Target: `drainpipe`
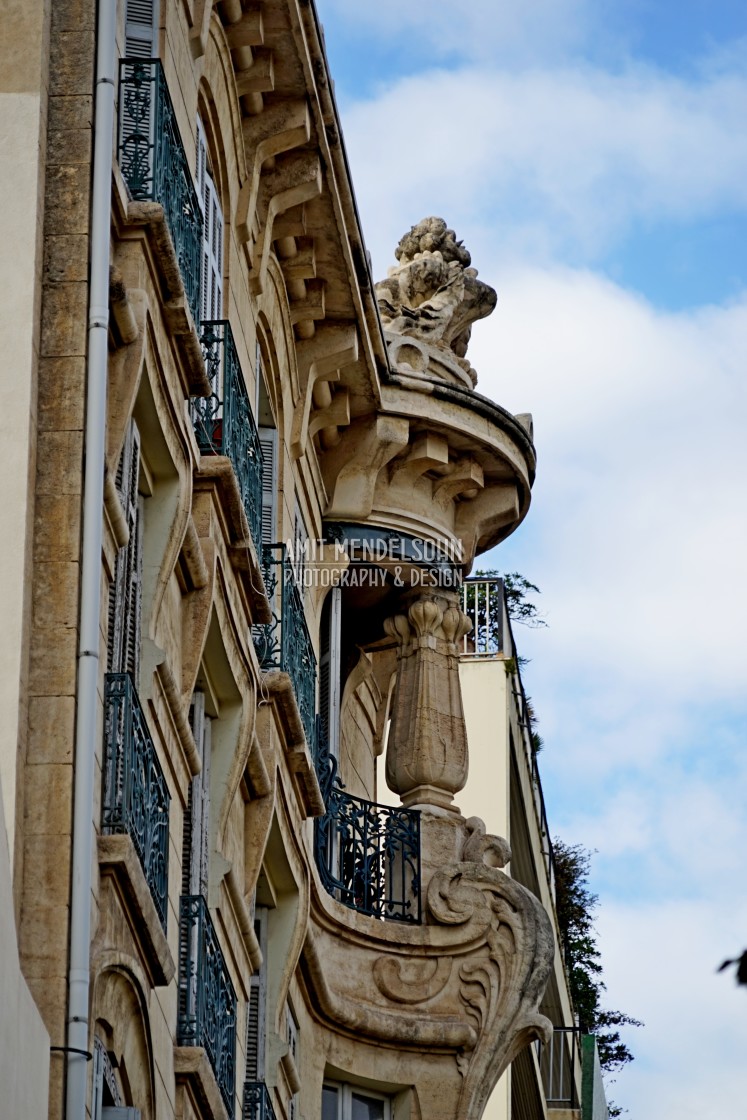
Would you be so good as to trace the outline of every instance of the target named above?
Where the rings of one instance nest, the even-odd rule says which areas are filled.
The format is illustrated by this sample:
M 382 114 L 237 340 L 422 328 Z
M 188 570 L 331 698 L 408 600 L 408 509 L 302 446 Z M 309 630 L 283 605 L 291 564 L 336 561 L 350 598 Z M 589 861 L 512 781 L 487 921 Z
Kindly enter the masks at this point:
M 98 0 L 97 23 L 90 251 L 91 257 L 88 318 L 85 450 L 83 474 L 83 510 L 80 623 L 77 668 L 76 720 L 68 994 L 66 1120 L 85 1120 L 88 1074 L 92 864 L 93 854 L 93 787 L 97 726 L 100 627 L 100 599 L 106 423 L 112 156 L 115 80 L 116 0 Z

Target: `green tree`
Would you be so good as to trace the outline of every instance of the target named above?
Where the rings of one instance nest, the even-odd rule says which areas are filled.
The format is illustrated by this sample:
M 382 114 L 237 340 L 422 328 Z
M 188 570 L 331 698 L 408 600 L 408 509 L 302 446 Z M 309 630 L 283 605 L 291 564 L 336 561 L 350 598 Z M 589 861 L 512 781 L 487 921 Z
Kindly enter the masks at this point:
M 520 624 L 532 627 L 543 627 L 547 625 L 531 596 L 541 594 L 540 589 L 518 572 L 502 573 L 495 569 L 475 571 L 475 579 L 490 579 L 499 578 L 503 581 L 507 612 L 511 620 Z
M 555 837 L 553 844 L 557 917 L 563 943 L 570 991 L 582 1031 L 596 1034 L 601 1068 L 608 1073 L 616 1072 L 635 1058 L 620 1034 L 620 1028 L 626 1026 L 642 1026 L 641 1022 L 623 1012 L 604 1008 L 601 1003 L 606 989 L 593 918 L 598 907 L 598 896 L 589 889 L 590 853 L 580 844 L 570 845 Z M 611 1111 L 609 1115 L 620 1115 Z

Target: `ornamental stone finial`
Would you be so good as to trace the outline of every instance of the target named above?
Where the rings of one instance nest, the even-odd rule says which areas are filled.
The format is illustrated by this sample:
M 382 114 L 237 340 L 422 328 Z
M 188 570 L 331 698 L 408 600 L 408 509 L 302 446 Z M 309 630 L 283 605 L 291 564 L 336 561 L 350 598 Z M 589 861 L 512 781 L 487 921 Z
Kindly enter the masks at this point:
M 491 314 L 498 298 L 493 288 L 477 279 L 477 270 L 470 267 L 470 254 L 442 218 L 428 216 L 402 237 L 395 252 L 399 264 L 389 269 L 387 279 L 375 284 L 378 306 L 388 336 L 404 336 L 424 343 L 447 357 L 447 363 L 466 373 L 471 384 L 475 384 L 476 376 L 466 357 L 472 323 Z M 412 346 L 403 350 L 402 361 L 421 373 L 431 365 L 427 351 L 420 347 Z M 429 371 L 443 376 L 443 372 L 437 368 Z M 400 348 L 394 346 L 395 360 Z

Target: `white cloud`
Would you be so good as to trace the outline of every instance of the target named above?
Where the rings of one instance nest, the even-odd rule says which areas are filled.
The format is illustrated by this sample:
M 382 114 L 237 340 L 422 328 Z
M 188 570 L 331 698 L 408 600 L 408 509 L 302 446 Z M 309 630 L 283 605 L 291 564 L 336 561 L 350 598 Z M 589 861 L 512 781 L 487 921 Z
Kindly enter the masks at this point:
M 492 254 L 543 259 L 564 251 L 593 261 L 637 221 L 689 221 L 708 216 L 720 209 L 743 212 L 747 206 L 747 135 L 743 127 L 747 103 L 747 79 L 722 72 L 693 83 L 634 66 L 617 75 L 585 67 L 547 71 L 533 69 L 513 74 L 486 69 L 432 72 L 399 80 L 373 100 L 348 105 L 344 115 L 345 135 L 377 274 L 383 274 L 399 237 L 409 225 L 430 213 L 442 214 L 484 259 Z
M 603 945 L 609 1004 L 643 1020 L 646 1027 L 626 1033 L 637 1059 L 619 1075 L 609 1094 L 629 1109 L 632 1117 L 677 1117 L 686 1120 L 715 1120 L 744 1114 L 744 1055 L 747 1044 L 746 990 L 735 988 L 733 978 L 714 972 L 724 958 L 739 955 L 747 940 L 747 906 L 741 901 L 717 906 L 688 901 L 660 902 L 637 905 L 606 904 L 598 922 Z

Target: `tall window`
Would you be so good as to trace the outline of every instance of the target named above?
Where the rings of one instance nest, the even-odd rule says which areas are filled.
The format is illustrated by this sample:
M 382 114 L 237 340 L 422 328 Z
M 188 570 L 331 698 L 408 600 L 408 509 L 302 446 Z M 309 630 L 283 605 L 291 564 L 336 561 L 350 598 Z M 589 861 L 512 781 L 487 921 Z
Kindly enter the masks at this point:
M 223 315 L 223 247 L 224 221 L 213 174 L 210 164 L 204 128 L 198 116 L 197 123 L 196 166 L 196 185 L 203 217 L 202 264 L 201 289 L 201 321 L 220 320 Z
M 322 1113 L 321 1120 L 391 1120 L 391 1104 L 388 1097 L 350 1085 L 332 1082 L 325 1082 L 322 1093 Z
M 114 579 L 110 586 L 108 630 L 108 673 L 129 672 L 137 686 L 139 670 L 141 634 L 143 552 L 142 548 L 143 500 L 138 491 L 140 468 L 140 437 L 135 421 L 130 421 L 116 477 L 116 487 L 129 533 L 128 543 L 120 549 L 116 557 Z

